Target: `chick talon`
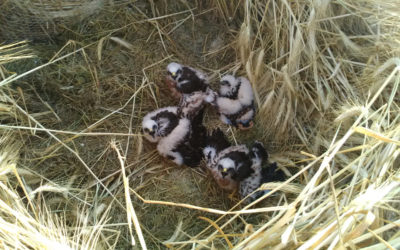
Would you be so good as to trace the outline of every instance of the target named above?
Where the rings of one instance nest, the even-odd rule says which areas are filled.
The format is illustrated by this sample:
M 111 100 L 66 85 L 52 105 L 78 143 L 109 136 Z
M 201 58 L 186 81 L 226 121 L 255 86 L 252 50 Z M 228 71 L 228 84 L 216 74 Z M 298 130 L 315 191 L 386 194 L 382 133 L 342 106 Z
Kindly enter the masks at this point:
M 237 190 L 235 190 L 237 189 L 233 190 L 233 192 L 228 195 L 228 199 L 232 201 L 235 201 L 235 195 L 237 194 Z

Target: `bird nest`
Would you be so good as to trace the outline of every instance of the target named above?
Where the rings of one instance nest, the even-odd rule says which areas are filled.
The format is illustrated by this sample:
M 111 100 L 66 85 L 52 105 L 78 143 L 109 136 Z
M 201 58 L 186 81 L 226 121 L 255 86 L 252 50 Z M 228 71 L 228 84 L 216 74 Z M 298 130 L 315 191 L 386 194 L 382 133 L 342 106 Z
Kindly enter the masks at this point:
M 400 73 L 400 14 L 397 6 L 389 1 L 266 1 L 108 1 L 96 15 L 72 25 L 54 40 L 47 39 L 45 43 L 0 44 L 0 215 L 1 242 L 7 248 L 38 249 L 125 249 L 131 247 L 154 249 L 208 249 L 260 249 L 273 248 L 326 249 L 371 247 L 377 249 L 400 247 L 399 221 L 400 161 L 399 91 Z M 206 110 L 205 124 L 209 129 L 220 127 L 233 143 L 249 145 L 257 139 L 265 144 L 271 157 L 285 173 L 287 181 L 265 184 L 262 188 L 272 191 L 250 204 L 244 204 L 237 195 L 226 193 L 218 187 L 202 166 L 197 168 L 179 167 L 158 155 L 153 145 L 142 138 L 140 124 L 144 115 L 156 108 L 178 104 L 163 81 L 166 65 L 174 60 L 202 70 L 210 76 L 213 89 L 220 76 L 229 73 L 248 77 L 254 89 L 257 112 L 253 127 L 245 132 L 222 125 L 213 109 Z M 24 27 L 27 18 L 17 12 L 10 20 Z M 5 1 L 13 5 L 19 1 Z

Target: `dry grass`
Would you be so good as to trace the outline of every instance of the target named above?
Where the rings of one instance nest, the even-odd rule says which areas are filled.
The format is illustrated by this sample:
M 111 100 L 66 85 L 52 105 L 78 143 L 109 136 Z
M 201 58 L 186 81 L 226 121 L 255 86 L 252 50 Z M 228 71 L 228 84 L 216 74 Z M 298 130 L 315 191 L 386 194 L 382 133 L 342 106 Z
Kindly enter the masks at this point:
M 108 1 L 97 14 L 75 25 L 59 26 L 62 35 L 48 39 L 48 44 L 22 43 L 0 46 L 0 184 L 2 188 L 0 204 L 2 245 L 7 248 L 123 249 L 129 247 L 155 249 L 168 248 L 178 249 L 223 248 L 246 249 L 284 248 L 317 249 L 395 249 L 400 247 L 400 220 L 398 199 L 400 190 L 400 122 L 400 11 L 395 1 L 288 1 L 284 0 L 224 1 Z M 273 191 L 248 206 L 229 199 L 210 179 L 202 168 L 194 169 L 178 167 L 160 158 L 155 151 L 140 135 L 140 121 L 145 113 L 157 107 L 175 104 L 162 82 L 166 64 L 173 60 L 192 65 L 208 72 L 213 80 L 217 80 L 220 74 L 231 72 L 247 76 L 255 87 L 258 110 L 256 125 L 251 131 L 243 132 L 223 126 L 232 141 L 247 143 L 260 138 L 266 143 L 272 155 L 289 177 L 285 182 L 268 184 L 262 187 Z M 209 127 L 221 126 L 212 110 L 208 110 L 206 120 Z

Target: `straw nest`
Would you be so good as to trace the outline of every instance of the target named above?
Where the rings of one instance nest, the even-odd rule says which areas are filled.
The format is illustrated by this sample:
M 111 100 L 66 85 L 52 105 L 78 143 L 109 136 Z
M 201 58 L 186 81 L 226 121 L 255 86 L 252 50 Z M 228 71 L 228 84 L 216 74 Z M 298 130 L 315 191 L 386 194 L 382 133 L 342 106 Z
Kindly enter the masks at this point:
M 395 249 L 400 247 L 399 173 L 400 117 L 399 92 L 400 74 L 400 9 L 396 1 L 359 0 L 343 1 L 261 1 L 140 1 L 108 1 L 95 16 L 71 26 L 55 42 L 4 44 L 0 46 L 0 214 L 1 245 L 5 248 L 33 249 L 125 249 L 129 247 L 147 249 L 208 249 L 264 249 L 268 247 L 276 249 L 357 249 Z M 256 139 L 263 141 L 288 178 L 284 183 L 268 183 L 263 187 L 273 191 L 247 206 L 220 190 L 202 168 L 194 169 L 176 166 L 158 156 L 153 145 L 143 140 L 140 134 L 140 122 L 145 113 L 157 107 L 175 104 L 161 80 L 165 73 L 165 66 L 172 61 L 178 61 L 202 69 L 215 80 L 227 71 L 247 76 L 255 88 L 258 111 L 254 128 L 245 132 L 223 127 L 233 142 L 248 143 Z M 206 120 L 208 127 L 223 126 L 215 120 L 216 114 L 208 109 Z

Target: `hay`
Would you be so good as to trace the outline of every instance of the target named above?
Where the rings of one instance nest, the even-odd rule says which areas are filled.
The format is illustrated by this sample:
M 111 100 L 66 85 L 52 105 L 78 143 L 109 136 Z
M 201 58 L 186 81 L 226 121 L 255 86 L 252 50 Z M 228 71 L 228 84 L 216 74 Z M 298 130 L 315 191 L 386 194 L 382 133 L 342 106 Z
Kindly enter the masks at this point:
M 97 15 L 73 25 L 49 45 L 37 44 L 1 45 L 0 50 L 0 144 L 5 146 L 0 151 L 1 183 L 2 242 L 9 248 L 70 248 L 123 249 L 129 247 L 156 249 L 168 247 L 173 249 L 204 248 L 264 249 L 269 248 L 329 249 L 360 248 L 371 249 L 400 248 L 399 192 L 400 96 L 400 14 L 395 1 L 264 1 L 144 1 L 109 1 Z M 267 144 L 272 160 L 277 161 L 288 177 L 286 182 L 266 184 L 262 187 L 272 191 L 248 206 L 222 192 L 203 170 L 175 166 L 159 157 L 152 146 L 140 137 L 140 121 L 145 113 L 157 107 L 175 104 L 162 80 L 166 65 L 173 60 L 197 67 L 209 73 L 213 81 L 228 71 L 250 78 L 256 93 L 258 111 L 255 128 L 245 132 L 222 126 L 233 142 L 249 143 L 257 139 Z M 221 126 L 213 110 L 208 110 L 205 120 L 209 128 Z
M 0 7 L 2 10 L 2 14 L 0 18 L 0 37 L 5 41 L 12 41 L 29 40 L 39 42 L 54 41 L 64 30 L 69 29 L 75 24 L 96 13 L 104 4 L 105 0 L 28 0 L 7 0 L 0 2 Z

